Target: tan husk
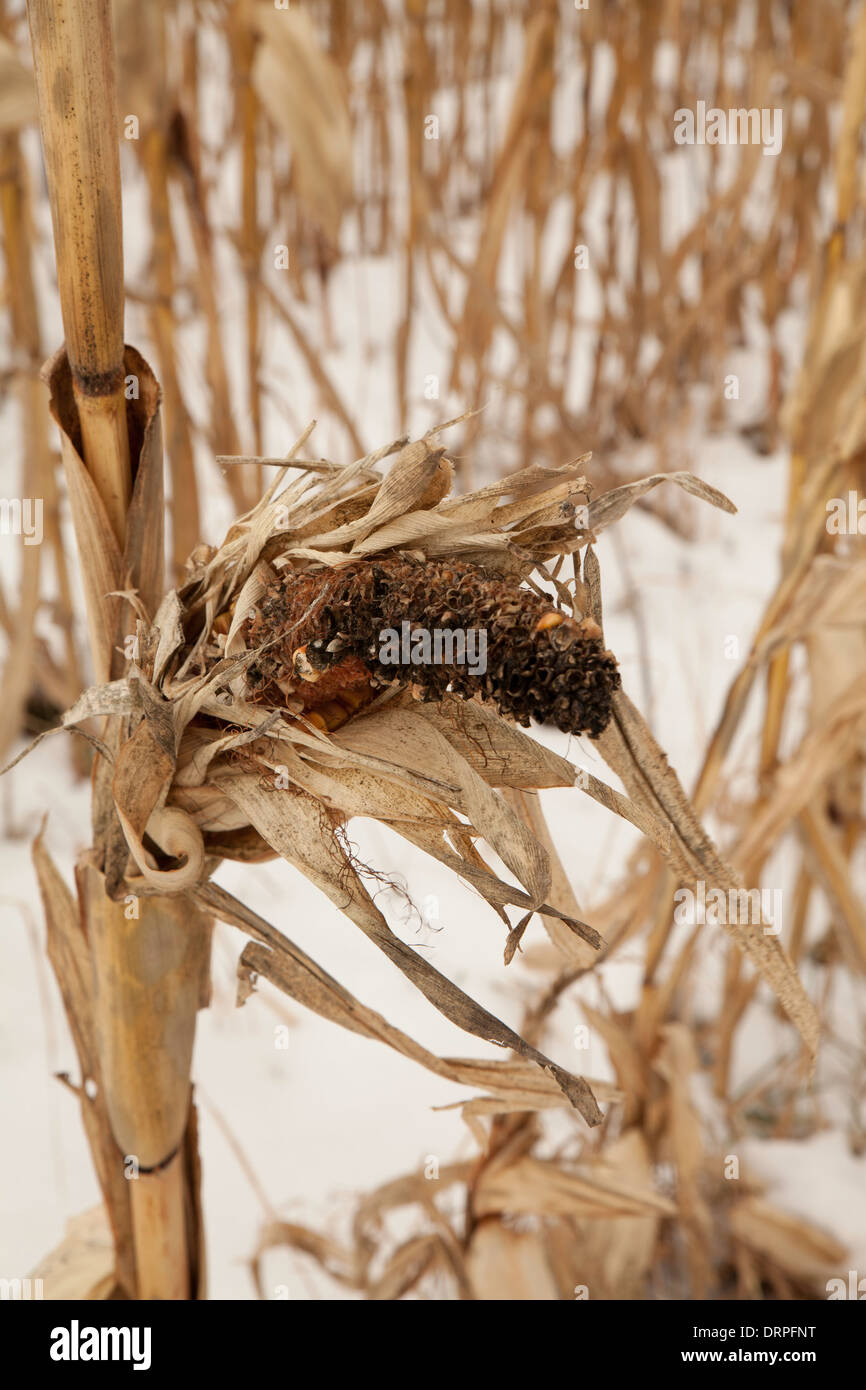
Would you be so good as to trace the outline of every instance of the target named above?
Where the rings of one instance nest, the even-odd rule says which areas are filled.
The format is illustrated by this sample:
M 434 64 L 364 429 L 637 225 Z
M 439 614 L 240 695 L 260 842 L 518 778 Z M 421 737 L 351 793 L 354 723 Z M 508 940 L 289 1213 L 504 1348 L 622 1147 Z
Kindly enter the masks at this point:
M 544 843 L 498 788 L 581 785 L 596 801 L 640 828 L 677 874 L 727 886 L 737 882 L 703 831 L 678 783 L 626 695 L 617 696 L 615 721 L 597 742 L 631 795 L 624 795 L 550 753 L 487 705 L 447 695 L 436 704 L 416 704 L 411 689 L 387 690 L 334 731 L 310 719 L 292 690 L 278 707 L 259 703 L 245 675 L 258 652 L 244 649 L 241 626 L 247 611 L 287 567 L 334 567 L 400 551 L 410 536 L 413 555 L 483 555 L 485 564 L 524 579 L 550 580 L 544 563 L 592 540 L 575 527 L 576 509 L 591 491 L 575 464 L 559 469 L 528 468 L 481 492 L 451 500 L 442 487 L 443 450 L 430 437 L 398 443 L 345 467 L 288 462 L 260 503 L 233 525 L 221 547 L 206 550 L 184 584 L 165 599 L 152 625 L 138 624 L 139 655 L 123 681 L 92 690 L 68 720 L 108 707 L 125 709 L 128 735 L 113 757 L 112 794 L 129 857 L 116 859 L 113 893 L 201 893 L 221 857 L 232 857 L 232 835 L 244 837 L 239 858 L 274 852 L 296 865 L 333 900 L 441 1012 L 466 1030 L 510 1048 L 544 1068 L 591 1124 L 602 1117 L 588 1087 L 537 1052 L 473 1002 L 393 934 L 371 899 L 340 837 L 340 825 L 353 815 L 378 818 L 449 866 L 482 894 L 509 929 L 505 960 L 512 959 L 536 910 L 597 951 L 604 944 L 596 931 L 548 899 L 552 866 Z M 815 1043 L 814 1013 L 780 944 L 757 929 L 734 927 L 731 933 L 777 993 L 812 1051 Z M 598 565 L 590 546 L 582 586 L 555 588 L 580 619 L 583 601 L 601 621 Z M 607 524 L 663 478 L 655 477 L 592 502 L 600 524 Z M 253 946 L 242 961 L 244 976 L 258 970 L 290 993 L 294 987 L 278 959 Z M 484 863 L 475 841 L 485 841 L 519 882 L 509 886 Z M 726 497 L 679 473 L 672 480 L 715 505 L 733 510 Z M 515 929 L 504 911 L 510 903 L 524 913 Z M 390 455 L 392 465 L 381 478 L 376 464 Z

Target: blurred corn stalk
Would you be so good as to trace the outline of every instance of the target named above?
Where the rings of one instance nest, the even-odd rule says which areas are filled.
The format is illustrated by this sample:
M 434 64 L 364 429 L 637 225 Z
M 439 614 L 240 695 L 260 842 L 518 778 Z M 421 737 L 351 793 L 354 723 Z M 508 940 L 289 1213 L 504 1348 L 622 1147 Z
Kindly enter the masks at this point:
M 5 662 L 0 687 L 0 760 L 25 727 L 39 727 L 46 714 L 64 708 L 81 679 L 66 558 L 61 536 L 55 460 L 50 447 L 39 370 L 44 359 L 34 276 L 34 231 L 30 175 L 21 145 L 21 130 L 36 117 L 36 99 L 31 76 L 6 38 L 0 41 L 0 88 L 3 94 L 0 112 L 0 219 L 6 267 L 7 298 L 14 364 L 9 375 L 14 381 L 22 443 L 21 456 L 20 499 L 32 499 L 41 510 L 40 534 L 22 539 L 18 610 L 3 596 L 0 611 L 13 658 Z M 55 612 L 63 633 L 64 662 L 58 664 L 38 631 L 38 617 L 43 595 L 42 560 L 44 543 L 51 555 L 56 579 Z
M 686 1040 L 676 1028 L 669 1034 L 666 1054 L 677 1095 L 676 1139 L 669 1164 L 706 1196 L 689 1210 L 652 1156 L 652 1145 L 638 1127 L 631 1127 L 587 1154 L 539 1154 L 542 1127 L 536 1114 L 501 1115 L 502 1102 L 469 1102 L 463 1114 L 494 1116 L 483 1154 L 474 1160 L 441 1165 L 435 1173 L 408 1172 L 361 1196 L 354 1210 L 349 1239 L 337 1239 L 297 1222 L 274 1220 L 264 1229 L 250 1267 L 261 1298 L 273 1297 L 275 1250 L 314 1260 L 329 1280 L 377 1301 L 408 1297 L 494 1301 L 532 1301 L 724 1298 L 815 1298 L 829 1276 L 844 1267 L 845 1248 L 811 1223 L 786 1213 L 765 1198 L 761 1183 L 742 1172 L 735 1200 L 719 1176 L 721 1155 L 701 1153 L 694 1116 L 684 1109 L 689 1064 L 678 1055 Z
M 767 606 L 747 659 L 728 691 L 723 711 L 707 750 L 694 797 L 699 810 L 710 806 L 750 697 L 762 675 L 766 681 L 766 697 L 758 771 L 759 791 L 735 855 L 754 882 L 784 836 L 794 836 L 803 859 L 795 885 L 790 947 L 796 959 L 804 953 L 809 906 L 818 887 L 832 908 L 827 959 L 840 958 L 855 975 L 866 973 L 866 915 L 852 885 L 850 862 L 862 829 L 864 733 L 864 636 L 866 571 L 862 535 L 847 519 L 849 494 L 862 492 L 866 418 L 863 406 L 864 259 L 858 222 L 862 217 L 862 159 L 860 145 L 866 113 L 866 8 L 860 8 L 842 88 L 841 127 L 832 162 L 836 216 L 831 233 L 822 246 L 803 361 L 782 415 L 792 446 L 788 515 L 779 582 Z M 779 754 L 787 729 L 797 719 L 790 656 L 798 646 L 808 655 L 810 717 L 796 747 L 783 762 Z M 727 1040 L 718 1069 L 717 1085 L 723 1094 L 731 1040 L 752 995 L 732 961 L 728 987 L 734 1003 L 728 1010 Z M 663 894 L 657 916 L 657 940 L 663 945 L 670 895 Z M 846 521 L 838 524 L 843 501 Z

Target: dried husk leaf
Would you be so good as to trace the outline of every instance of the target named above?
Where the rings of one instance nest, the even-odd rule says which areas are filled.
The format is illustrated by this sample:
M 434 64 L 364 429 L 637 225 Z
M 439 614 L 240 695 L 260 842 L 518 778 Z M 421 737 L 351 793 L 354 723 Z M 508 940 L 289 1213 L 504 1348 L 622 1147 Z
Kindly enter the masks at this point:
M 649 810 L 657 819 L 670 822 L 672 833 L 668 861 L 681 884 L 704 880 L 707 886 L 727 891 L 743 887 L 738 875 L 721 857 L 701 825 L 671 766 L 635 707 L 621 690 L 613 695 L 614 719 L 597 741 L 600 752 L 625 785 L 633 801 Z M 752 961 L 765 981 L 769 984 L 800 1033 L 812 1059 L 816 1056 L 819 1034 L 818 1016 L 803 988 L 788 955 L 777 936 L 765 933 L 762 925 L 751 926 L 737 922 L 725 924 L 725 929 Z
M 128 512 L 125 550 L 121 552 L 98 491 L 83 462 L 77 412 L 73 398 L 71 371 L 63 348 L 45 366 L 43 374 L 51 392 L 50 410 L 61 431 L 61 450 L 78 547 L 97 682 L 101 684 L 121 674 L 123 667 L 123 636 L 135 627 L 121 598 L 108 599 L 131 584 L 148 614 L 155 614 L 164 586 L 162 525 L 153 525 L 153 518 L 163 516 L 162 449 L 158 384 L 148 365 L 135 349 L 126 347 L 124 372 L 137 381 L 137 394 L 127 404 L 133 472 L 133 492 Z
M 63 1239 L 59 1245 L 46 1255 L 29 1276 L 42 1281 L 41 1295 L 45 1300 L 94 1301 L 125 1297 L 115 1275 L 115 1253 L 113 1235 L 104 1207 L 100 1205 L 69 1219 Z
M 552 1217 L 564 1216 L 586 1218 L 673 1216 L 677 1210 L 670 1200 L 657 1194 L 651 1186 L 611 1176 L 602 1179 L 591 1170 L 587 1174 L 572 1172 L 557 1164 L 528 1157 L 506 1165 L 489 1165 L 474 1189 L 473 1207 L 478 1217 L 505 1212 Z
M 52 861 L 40 835 L 33 843 L 32 852 L 45 917 L 48 956 L 57 980 L 78 1059 L 81 1082 L 78 1092 L 83 1121 L 114 1238 L 116 1280 L 131 1298 L 136 1287 L 128 1181 L 123 1176 L 121 1157 L 112 1132 L 96 1040 L 91 960 L 79 906 Z M 93 1081 L 92 1094 L 85 1087 L 86 1081 Z
M 246 775 L 221 779 L 222 788 L 244 809 L 257 830 L 282 856 L 297 867 L 361 928 L 365 935 L 404 973 L 439 1011 L 464 1030 L 500 1046 L 508 1047 L 548 1071 L 589 1124 L 599 1123 L 602 1116 L 588 1086 L 536 1051 L 397 938 L 369 897 L 316 801 L 302 793 L 292 794 L 292 816 L 287 816 L 272 795 L 262 790 L 257 778 Z
M 688 493 L 728 513 L 736 513 L 736 507 L 722 492 L 689 472 L 676 471 L 670 473 L 655 474 L 611 490 L 592 502 L 589 507 L 589 531 L 596 534 L 620 519 L 633 505 L 662 482 L 673 482 Z
M 211 923 L 182 898 L 144 897 L 132 905 L 138 915 L 127 916 L 128 904 L 111 902 L 105 891 L 104 877 L 88 855 L 83 857 L 76 872 L 80 895 L 87 908 L 87 927 L 92 953 L 95 987 L 93 1019 L 103 1065 L 105 1101 L 115 1139 L 123 1153 L 136 1156 L 142 1169 L 158 1168 L 178 1149 L 186 1128 L 190 1105 L 190 1066 L 197 1011 L 207 994 Z M 154 1011 L 154 993 L 158 991 L 162 1007 Z

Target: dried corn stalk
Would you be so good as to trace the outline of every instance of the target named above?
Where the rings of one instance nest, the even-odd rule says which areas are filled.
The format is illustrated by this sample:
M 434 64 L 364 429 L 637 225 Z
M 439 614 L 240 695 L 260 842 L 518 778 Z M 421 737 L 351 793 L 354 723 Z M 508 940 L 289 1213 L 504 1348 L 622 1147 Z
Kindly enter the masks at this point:
M 553 1063 L 467 996 L 392 933 L 346 849 L 341 827 L 352 815 L 377 818 L 456 872 L 483 896 L 509 928 L 505 959 L 510 959 L 535 911 L 596 950 L 603 944 L 593 929 L 550 901 L 551 865 L 547 849 L 503 792 L 576 784 L 577 769 L 515 728 L 502 714 L 544 715 L 572 729 L 616 730 L 611 753 L 634 801 L 594 781 L 583 789 L 639 826 L 675 868 L 687 873 L 696 857 L 723 880 L 730 874 L 697 824 L 673 774 L 619 693 L 615 661 L 602 647 L 598 568 L 590 545 L 581 578 L 567 585 L 558 576 L 563 556 L 577 551 L 661 478 L 593 500 L 579 461 L 554 470 L 532 467 L 467 496 L 450 498 L 451 466 L 434 436 L 394 444 L 346 467 L 294 459 L 308 429 L 260 503 L 232 526 L 221 546 L 196 551 L 185 583 L 166 597 L 153 619 L 138 622 L 137 656 L 121 679 L 91 689 L 63 719 L 68 726 L 98 713 L 125 714 L 130 733 L 112 761 L 112 796 L 124 837 L 110 850 L 104 871 L 111 896 L 183 893 L 259 939 L 241 958 L 242 998 L 256 972 L 325 1015 L 407 1052 L 416 1046 L 363 1007 L 264 921 L 208 881 L 222 858 L 256 861 L 280 854 L 326 893 L 445 1016 L 470 1033 L 514 1050 L 522 1061 L 503 1074 L 484 1066 L 478 1074 L 489 1093 L 508 1103 L 538 1095 L 535 1067 L 594 1125 L 602 1116 L 589 1085 Z M 465 669 L 435 674 L 411 664 L 387 679 L 376 657 L 377 624 L 397 617 L 403 600 L 410 631 L 453 615 L 492 626 L 493 667 L 473 680 Z M 745 944 L 812 1044 L 811 1008 L 781 948 L 758 931 Z M 729 511 L 732 504 L 689 474 L 672 474 L 669 480 Z M 504 882 L 481 857 L 480 840 L 496 852 L 517 882 Z M 534 661 L 544 671 L 553 661 L 556 689 L 546 693 L 530 679 Z M 465 1081 L 460 1064 L 426 1056 L 421 1062 Z M 396 454 L 383 477 L 377 464 Z M 522 914 L 513 926 L 505 909 Z

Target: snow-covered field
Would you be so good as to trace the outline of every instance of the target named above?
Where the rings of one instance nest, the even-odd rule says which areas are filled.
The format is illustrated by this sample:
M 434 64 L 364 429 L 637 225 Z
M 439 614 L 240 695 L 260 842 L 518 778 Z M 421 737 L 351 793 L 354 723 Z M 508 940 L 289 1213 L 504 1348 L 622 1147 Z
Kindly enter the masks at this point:
M 472 1137 L 452 1105 L 467 1094 L 387 1050 L 296 1008 L 264 984 L 242 1009 L 235 1008 L 234 971 L 244 937 L 221 926 L 215 935 L 213 1007 L 200 1014 L 193 1073 L 200 1116 L 210 1295 L 219 1299 L 255 1297 L 248 1266 L 262 1223 L 277 1214 L 340 1232 L 354 1195 L 438 1157 L 444 1163 L 475 1153 Z M 620 661 L 624 682 L 689 789 L 725 696 L 776 580 L 785 503 L 787 456 L 758 457 L 733 427 L 722 434 L 693 434 L 677 460 L 649 460 L 644 472 L 686 466 L 729 495 L 740 510 L 735 518 L 685 497 L 680 510 L 694 523 L 692 540 L 679 538 L 638 508 L 599 542 L 608 642 Z M 0 1076 L 4 1141 L 0 1147 L 0 1276 L 23 1276 L 62 1237 L 67 1219 L 97 1202 L 98 1192 L 73 1095 L 53 1077 L 77 1066 L 57 988 L 45 957 L 41 911 L 28 846 L 47 812 L 46 842 L 69 882 L 76 855 L 89 841 L 89 786 L 73 776 L 66 735 L 56 735 L 0 782 L 0 950 Z M 395 835 L 366 821 L 351 826 L 362 860 L 403 881 L 416 913 L 393 891 L 378 897 L 392 927 L 470 993 L 513 1026 L 552 961 L 537 921 L 524 941 L 525 955 L 502 967 L 502 924 L 476 895 Z M 431 1049 L 447 1055 L 495 1055 L 442 1019 L 334 907 L 287 864 L 224 865 L 217 879 L 275 924 L 359 997 Z M 853 1268 L 866 1269 L 866 1158 L 850 1155 L 843 1129 L 847 1096 L 830 1060 L 822 1063 L 829 1128 L 805 1142 L 749 1140 L 743 1150 L 752 1171 L 768 1178 L 775 1202 L 816 1221 L 851 1247 Z M 396 436 L 391 349 L 400 300 L 393 266 L 360 260 L 337 267 L 329 292 L 336 340 L 322 357 L 370 448 Z M 617 881 L 635 839 L 632 830 L 575 790 L 543 794 L 552 830 L 585 915 Z M 292 342 L 271 323 L 264 356 L 264 378 L 286 408 L 269 408 L 265 449 L 281 454 L 321 403 Z M 601 986 L 618 1007 L 630 1007 L 639 989 L 642 942 L 638 939 L 570 994 L 555 1015 L 548 1053 L 566 1066 L 577 1067 L 572 1041 L 578 996 L 595 1002 Z M 740 1034 L 733 1067 L 737 1085 L 790 1045 L 792 1033 L 762 998 Z M 432 314 L 413 342 L 417 432 L 463 408 L 460 400 L 423 401 L 424 378 L 445 369 L 447 357 Z M 287 1285 L 290 1297 L 350 1297 L 300 1256 L 272 1255 L 267 1280 Z M 242 378 L 241 278 L 228 253 L 221 294 L 230 364 Z M 143 276 L 148 247 L 140 187 L 130 186 L 126 213 L 129 284 Z M 216 541 L 231 518 L 228 500 L 206 458 L 198 458 L 207 539 Z M 693 1015 L 715 1008 L 722 964 L 721 943 L 708 927 Z M 15 407 L 0 410 L 0 493 L 9 497 L 19 488 Z M 726 804 L 750 794 L 755 711 L 736 741 Z M 539 729 L 536 736 L 610 781 L 591 744 Z M 863 999 L 854 986 L 838 1004 L 840 1032 L 862 1037 Z M 45 347 L 61 338 L 46 258 L 43 277 Z M 310 444 L 317 454 L 348 458 L 338 435 L 325 419 Z M 11 537 L 0 537 L 0 577 L 13 595 L 18 561 Z M 181 333 L 182 359 L 194 377 L 203 343 L 194 325 Z M 127 339 L 148 352 L 143 311 L 133 303 L 128 310 Z M 762 357 L 755 345 L 734 367 L 747 385 L 761 379 Z M 580 1059 L 598 1079 L 613 1076 L 598 1043 Z M 805 987 L 818 991 L 817 967 L 806 963 Z M 300 308 L 318 342 L 316 310 Z M 723 842 L 732 826 L 712 824 Z M 237 170 L 225 168 L 229 191 Z

